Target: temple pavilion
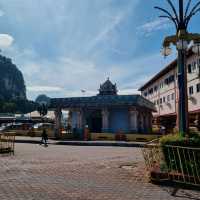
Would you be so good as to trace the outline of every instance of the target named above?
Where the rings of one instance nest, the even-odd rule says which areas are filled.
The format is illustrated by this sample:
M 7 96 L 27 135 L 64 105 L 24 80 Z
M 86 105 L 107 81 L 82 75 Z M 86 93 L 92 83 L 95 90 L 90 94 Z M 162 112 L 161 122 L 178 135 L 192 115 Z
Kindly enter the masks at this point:
M 95 96 L 87 97 L 57 98 L 52 98 L 50 104 L 50 109 L 53 109 L 55 112 L 56 120 L 56 129 L 58 135 L 61 125 L 61 113 L 62 109 L 69 111 L 69 122 L 73 130 L 80 133 L 80 137 L 83 136 L 84 128 L 87 127 L 91 133 L 108 133 L 115 134 L 120 132 L 128 134 L 137 133 L 150 133 L 152 129 L 152 113 L 155 109 L 154 105 L 149 101 L 144 98 L 140 95 L 118 95 L 117 86 L 108 79 L 100 86 L 99 93 Z

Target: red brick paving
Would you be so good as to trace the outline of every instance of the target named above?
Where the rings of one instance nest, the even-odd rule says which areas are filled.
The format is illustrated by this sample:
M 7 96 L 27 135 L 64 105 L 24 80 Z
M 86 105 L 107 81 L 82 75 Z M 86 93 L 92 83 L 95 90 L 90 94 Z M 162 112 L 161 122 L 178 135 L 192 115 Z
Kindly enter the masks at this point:
M 87 200 L 143 200 L 150 199 L 154 200 L 193 199 L 200 199 L 200 193 L 195 191 L 179 190 L 176 198 L 170 195 L 172 188 L 160 187 L 149 183 L 145 173 L 142 155 L 140 149 L 136 148 L 106 147 L 92 147 L 70 146 L 61 146 L 51 145 L 45 149 L 43 146 L 30 144 L 17 144 L 15 156 L 8 157 L 0 156 L 0 200 Z

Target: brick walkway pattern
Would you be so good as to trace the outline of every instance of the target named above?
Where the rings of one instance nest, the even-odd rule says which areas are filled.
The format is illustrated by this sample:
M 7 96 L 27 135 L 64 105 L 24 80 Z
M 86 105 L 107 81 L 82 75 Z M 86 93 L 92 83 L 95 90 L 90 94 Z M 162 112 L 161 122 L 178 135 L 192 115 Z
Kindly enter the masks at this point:
M 171 196 L 172 188 L 157 186 L 149 183 L 145 172 L 141 150 L 137 148 L 109 147 L 92 147 L 68 146 L 50 145 L 46 148 L 40 145 L 34 144 L 16 144 L 16 156 L 0 156 L 0 200 L 144 200 L 148 199 L 157 200 L 168 200 L 181 199 L 196 200 L 200 199 L 200 192 L 185 190 L 179 190 L 176 196 Z

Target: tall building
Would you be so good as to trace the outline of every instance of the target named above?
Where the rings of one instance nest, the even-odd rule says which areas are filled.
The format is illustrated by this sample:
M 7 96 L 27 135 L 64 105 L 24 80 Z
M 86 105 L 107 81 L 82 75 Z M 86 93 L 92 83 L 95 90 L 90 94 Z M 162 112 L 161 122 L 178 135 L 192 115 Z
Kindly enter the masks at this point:
M 156 107 L 157 111 L 153 115 L 155 123 L 160 124 L 168 128 L 174 128 L 177 124 L 178 100 L 178 73 L 177 60 L 174 60 L 162 70 L 153 77 L 140 88 L 139 89 L 144 97 L 154 103 Z M 187 64 L 186 62 L 187 70 L 188 94 L 188 102 L 189 116 L 190 126 L 195 126 L 200 127 L 200 56 L 196 54 L 189 50 L 187 57 Z

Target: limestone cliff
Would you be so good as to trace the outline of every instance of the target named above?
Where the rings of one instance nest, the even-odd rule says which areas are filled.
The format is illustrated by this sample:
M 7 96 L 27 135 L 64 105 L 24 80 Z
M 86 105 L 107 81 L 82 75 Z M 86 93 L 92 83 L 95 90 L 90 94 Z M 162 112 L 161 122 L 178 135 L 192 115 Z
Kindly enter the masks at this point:
M 0 100 L 2 100 L 6 101 L 19 99 L 24 100 L 26 99 L 26 90 L 23 76 L 20 70 L 12 63 L 11 59 L 5 57 L 1 55 L 0 56 Z

